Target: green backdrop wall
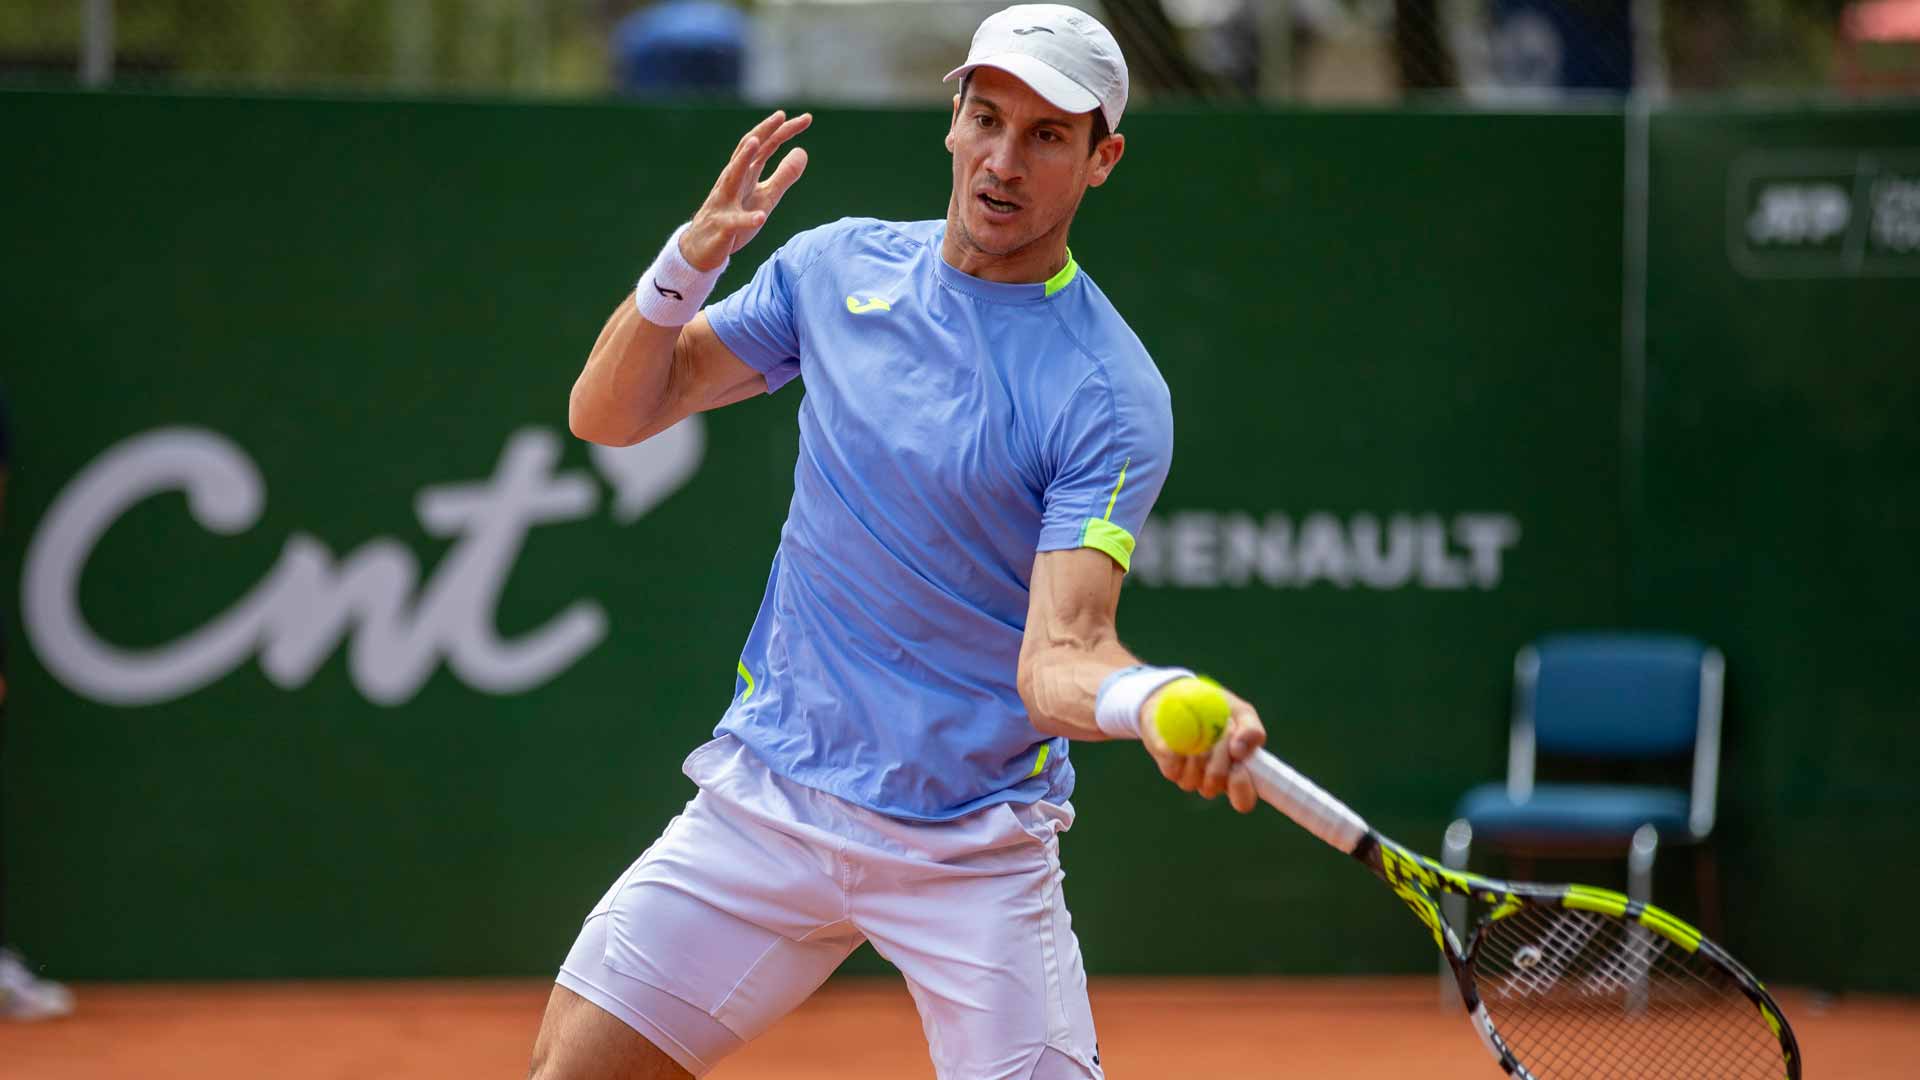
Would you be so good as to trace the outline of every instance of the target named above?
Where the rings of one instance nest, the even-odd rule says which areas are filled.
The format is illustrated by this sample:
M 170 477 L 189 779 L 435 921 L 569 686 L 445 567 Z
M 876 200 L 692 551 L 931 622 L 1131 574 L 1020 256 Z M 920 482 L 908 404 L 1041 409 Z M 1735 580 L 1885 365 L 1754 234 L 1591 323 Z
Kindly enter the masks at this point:
M 1669 110 L 1649 124 L 1648 258 L 1641 489 L 1632 499 L 1631 613 L 1638 621 L 1690 627 L 1728 653 L 1727 783 L 1722 800 L 1731 933 L 1758 969 L 1829 984 L 1919 989 L 1920 929 L 1902 911 L 1920 879 L 1906 853 L 1920 849 L 1920 756 L 1911 737 L 1920 716 L 1920 689 L 1908 666 L 1920 648 L 1920 571 L 1913 556 L 1920 547 L 1920 112 L 1912 109 Z
M 513 973 L 551 971 L 587 908 L 691 792 L 677 765 L 722 712 L 790 490 L 799 388 L 723 410 L 628 453 L 590 452 L 565 433 L 565 393 L 602 320 L 673 224 L 691 211 L 752 114 L 742 110 L 14 94 L 0 96 L 0 125 L 18 162 L 0 177 L 8 217 L 3 362 L 16 442 L 4 554 L 13 635 L 3 783 L 8 927 L 36 957 L 71 978 Z M 1798 392 L 1750 376 L 1748 344 L 1789 370 L 1822 356 L 1799 338 L 1747 329 L 1752 286 L 1699 216 L 1728 221 L 1727 134 L 1711 119 L 1655 123 L 1644 397 L 1622 375 L 1626 123 L 1619 114 L 1130 114 L 1128 159 L 1082 209 L 1074 251 L 1154 353 L 1174 391 L 1179 455 L 1122 607 L 1123 633 L 1143 655 L 1204 666 L 1262 706 L 1276 747 L 1404 841 L 1433 845 L 1459 792 L 1501 769 L 1512 650 L 1553 628 L 1637 623 L 1697 630 L 1728 647 L 1734 688 L 1723 853 L 1748 891 L 1729 936 L 1772 980 L 1901 986 L 1896 960 L 1777 935 L 1778 923 L 1817 896 L 1862 919 L 1895 909 L 1858 886 L 1837 899 L 1818 882 L 1870 880 L 1817 830 L 1858 826 L 1891 843 L 1920 773 L 1897 755 L 1914 696 L 1860 650 L 1914 642 L 1887 597 L 1917 597 L 1910 567 L 1877 579 L 1890 592 L 1802 591 L 1776 559 L 1842 525 L 1775 528 L 1798 494 L 1832 502 L 1866 551 L 1895 554 L 1912 539 L 1912 348 L 1859 346 L 1834 415 L 1773 424 L 1771 450 L 1816 492 L 1725 483 L 1728 440 Z M 1171 790 L 1134 748 L 1084 747 L 1068 861 L 1076 923 L 1095 971 L 1378 971 L 1429 967 L 1424 933 L 1364 875 L 1273 815 L 1245 818 Z M 834 110 L 807 134 L 811 169 L 721 287 L 732 288 L 785 234 L 844 215 L 938 217 L 949 184 L 938 114 Z M 1837 712 L 1784 657 L 1815 637 L 1854 706 Z M 1913 281 L 1886 275 L 1865 310 L 1912 318 Z M 1879 144 L 1920 143 L 1912 113 L 1865 119 Z M 1775 321 L 1822 301 L 1794 292 L 1767 298 Z M 1707 315 L 1663 305 L 1702 284 Z M 1880 418 L 1873 438 L 1846 425 L 1848 406 Z M 1856 466 L 1839 496 L 1827 453 Z

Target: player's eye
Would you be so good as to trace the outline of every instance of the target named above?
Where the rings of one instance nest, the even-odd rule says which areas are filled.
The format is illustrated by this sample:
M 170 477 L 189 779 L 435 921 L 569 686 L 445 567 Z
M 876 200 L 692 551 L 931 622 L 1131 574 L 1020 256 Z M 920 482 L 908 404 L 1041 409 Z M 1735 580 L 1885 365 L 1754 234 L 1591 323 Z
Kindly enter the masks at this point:
M 975 115 L 975 121 L 977 126 L 985 128 L 993 126 L 993 118 L 990 114 L 980 113 Z
M 1037 133 L 1037 137 L 1043 142 L 1055 142 L 1059 141 L 1059 135 L 1051 129 L 1042 129 Z

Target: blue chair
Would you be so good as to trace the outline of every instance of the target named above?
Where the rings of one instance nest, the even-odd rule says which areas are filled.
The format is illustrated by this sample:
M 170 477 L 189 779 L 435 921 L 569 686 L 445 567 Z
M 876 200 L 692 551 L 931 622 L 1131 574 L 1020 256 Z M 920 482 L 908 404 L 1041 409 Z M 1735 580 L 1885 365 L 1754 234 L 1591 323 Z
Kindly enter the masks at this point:
M 1649 634 L 1585 633 L 1545 637 L 1517 654 L 1506 782 L 1478 785 L 1463 796 L 1444 840 L 1443 862 L 1463 870 L 1473 844 L 1495 849 L 1520 862 L 1537 857 L 1627 857 L 1629 896 L 1649 901 L 1655 855 L 1661 843 L 1692 846 L 1703 921 L 1710 935 L 1719 932 L 1717 868 L 1705 843 L 1715 823 L 1724 663 L 1721 652 L 1689 637 Z M 1536 767 L 1542 754 L 1558 761 L 1579 760 L 1585 769 L 1690 758 L 1690 783 L 1683 787 L 1633 783 L 1547 783 L 1536 778 Z M 1449 911 L 1457 928 L 1465 911 Z

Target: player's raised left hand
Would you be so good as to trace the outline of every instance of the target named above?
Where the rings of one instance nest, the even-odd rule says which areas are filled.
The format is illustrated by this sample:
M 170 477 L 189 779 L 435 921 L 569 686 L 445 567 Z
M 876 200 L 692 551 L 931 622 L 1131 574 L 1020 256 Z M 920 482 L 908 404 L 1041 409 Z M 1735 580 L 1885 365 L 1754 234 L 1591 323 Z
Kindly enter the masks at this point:
M 699 211 L 694 216 L 681 238 L 681 254 L 694 269 L 712 271 L 756 236 L 784 195 L 803 173 L 808 161 L 806 150 L 797 147 L 785 155 L 770 177 L 760 179 L 767 164 L 782 145 L 805 130 L 813 122 L 810 113 L 788 119 L 784 111 L 775 111 L 743 136 Z
M 1251 777 L 1241 764 L 1266 743 L 1266 731 L 1258 713 L 1248 702 L 1224 688 L 1220 688 L 1229 703 L 1229 718 L 1226 730 L 1207 753 L 1188 755 L 1174 753 L 1161 739 L 1155 723 L 1141 724 L 1142 741 L 1164 777 L 1185 791 L 1196 792 L 1211 801 L 1225 791 L 1233 808 L 1242 813 L 1250 813 L 1259 802 Z M 1143 715 L 1151 717 L 1157 694 L 1143 704 Z

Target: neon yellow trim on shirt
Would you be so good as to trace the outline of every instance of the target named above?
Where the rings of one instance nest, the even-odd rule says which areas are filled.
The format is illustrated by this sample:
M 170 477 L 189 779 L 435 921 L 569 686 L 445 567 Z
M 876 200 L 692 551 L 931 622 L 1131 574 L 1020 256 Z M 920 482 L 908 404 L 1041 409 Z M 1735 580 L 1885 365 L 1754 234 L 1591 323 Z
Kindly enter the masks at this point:
M 737 662 L 737 673 L 746 683 L 746 688 L 740 698 L 744 701 L 751 697 L 755 684 L 754 679 L 742 660 Z
M 1029 774 L 1029 778 L 1039 775 L 1044 767 L 1048 757 L 1050 749 L 1050 744 L 1042 744 L 1039 750 L 1033 771 Z
M 1109 554 L 1124 571 L 1130 570 L 1130 561 L 1135 545 L 1135 539 L 1131 533 L 1107 520 L 1099 518 L 1088 518 L 1084 526 L 1080 546 L 1093 548 Z
M 1067 251 L 1067 262 L 1061 270 L 1045 282 L 1045 296 L 1050 297 L 1066 287 L 1078 273 L 1078 266 L 1069 247 Z
M 1119 478 L 1107 504 L 1103 520 L 1110 521 L 1117 497 L 1124 483 L 1127 468 L 1130 464 L 1130 456 L 1123 463 Z

